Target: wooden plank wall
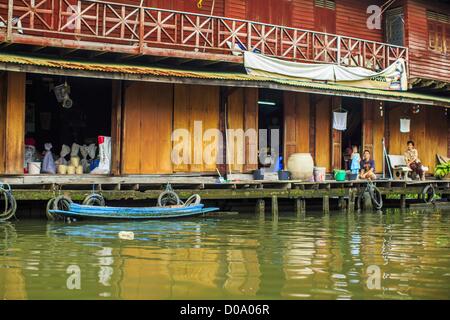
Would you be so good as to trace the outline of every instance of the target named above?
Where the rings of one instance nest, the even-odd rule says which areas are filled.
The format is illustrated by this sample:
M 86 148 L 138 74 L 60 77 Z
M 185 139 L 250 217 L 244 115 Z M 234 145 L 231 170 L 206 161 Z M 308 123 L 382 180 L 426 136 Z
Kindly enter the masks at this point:
M 24 174 L 24 146 L 25 124 L 25 99 L 26 73 L 8 72 L 3 79 L 3 85 L 0 85 L 0 90 L 2 90 L 2 95 L 0 105 L 0 116 L 3 120 L 0 121 L 0 140 L 4 140 L 0 144 L 0 173 L 7 174 Z M 2 135 L 4 139 L 1 139 Z
M 204 134 L 207 129 L 215 129 L 219 130 L 219 117 L 220 87 L 193 85 L 175 85 L 174 104 L 174 130 L 179 129 L 184 129 L 188 130 L 192 137 L 191 150 L 191 164 L 178 165 L 174 167 L 174 171 L 179 172 L 215 172 L 217 166 L 215 162 L 207 163 L 195 155 L 200 156 L 210 148 L 219 142 L 216 137 L 212 137 L 203 142 L 201 141 L 202 137 L 194 135 L 194 122 L 199 121 L 202 123 L 202 130 Z M 196 148 L 202 152 L 196 153 Z
M 122 172 L 125 174 L 161 174 L 173 172 L 171 157 L 172 145 L 171 139 L 172 129 L 173 107 L 173 85 L 169 84 L 138 82 L 131 82 L 126 89 L 124 109 L 122 160 Z
M 391 154 L 403 154 L 406 149 L 406 145 L 409 140 L 414 141 L 419 152 L 419 156 L 425 166 L 429 166 L 432 173 L 436 164 L 436 154 L 447 155 L 447 134 L 448 128 L 447 119 L 444 108 L 436 107 L 421 107 L 420 113 L 414 114 L 411 111 L 413 106 L 406 104 L 392 104 L 391 102 L 387 108 L 389 111 L 388 123 L 389 137 L 389 145 L 388 152 Z M 411 118 L 411 133 L 400 133 L 400 118 Z
M 309 153 L 310 151 L 309 131 L 310 125 L 310 95 L 306 93 L 284 92 L 284 117 L 285 115 L 284 124 L 284 158 L 285 166 L 286 168 L 289 156 L 295 153 Z
M 428 36 L 427 9 L 431 10 L 438 13 L 449 14 L 450 10 L 450 5 L 434 1 L 408 0 L 405 6 L 405 25 L 406 41 L 405 45 L 409 47 L 410 69 L 410 73 L 411 77 L 427 78 L 445 81 L 450 81 L 450 61 L 447 54 L 429 50 L 428 41 Z
M 366 22 L 369 16 L 366 12 L 369 5 L 380 5 L 383 1 L 375 0 L 341 0 L 335 1 L 336 5 L 336 34 L 369 40 L 383 42 L 383 29 L 368 29 Z
M 4 174 L 6 169 L 5 164 L 6 156 L 6 152 L 5 148 L 6 144 L 6 104 L 7 98 L 6 100 L 7 94 L 7 74 L 8 73 L 4 72 L 0 74 L 0 174 Z

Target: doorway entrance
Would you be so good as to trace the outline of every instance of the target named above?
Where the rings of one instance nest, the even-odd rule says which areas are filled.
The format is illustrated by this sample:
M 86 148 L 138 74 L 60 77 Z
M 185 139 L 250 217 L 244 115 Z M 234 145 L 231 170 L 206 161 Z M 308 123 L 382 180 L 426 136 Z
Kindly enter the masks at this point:
M 78 173 L 90 173 L 98 164 L 99 151 L 98 136 L 111 136 L 112 81 L 108 80 L 74 77 L 68 77 L 34 74 L 28 74 L 26 79 L 25 142 L 27 152 L 25 162 L 42 162 L 45 153 L 50 144 L 53 158 L 56 162 L 56 173 L 58 173 L 58 165 L 75 165 L 70 158 L 77 158 L 82 162 L 76 167 L 82 167 Z
M 349 170 L 351 162 L 350 159 L 352 152 L 352 147 L 357 146 L 360 154 L 362 154 L 362 111 L 363 107 L 361 99 L 343 97 L 342 100 L 342 106 L 348 113 L 347 126 L 347 130 L 342 132 L 342 141 L 343 169 Z
M 283 112 L 284 108 L 283 103 L 283 95 L 281 91 L 265 89 L 259 90 L 258 111 L 258 123 L 260 144 L 259 148 L 260 160 L 259 168 L 271 168 L 275 171 L 281 170 L 282 156 L 284 151 L 283 146 L 284 122 L 284 117 Z M 261 135 L 264 133 L 268 133 L 265 135 Z

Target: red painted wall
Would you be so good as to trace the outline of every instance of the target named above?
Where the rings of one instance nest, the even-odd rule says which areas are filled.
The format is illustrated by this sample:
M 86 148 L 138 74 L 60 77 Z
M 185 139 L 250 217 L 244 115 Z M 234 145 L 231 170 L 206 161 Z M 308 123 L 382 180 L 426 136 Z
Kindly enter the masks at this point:
M 414 0 L 408 0 L 405 6 L 405 20 L 406 44 L 409 48 L 410 68 L 410 73 L 411 77 L 415 77 L 435 79 L 445 81 L 450 81 L 450 53 L 445 54 L 433 51 L 428 48 L 428 28 L 426 10 L 431 10 L 439 13 L 450 14 L 450 5 L 438 4 L 430 1 Z

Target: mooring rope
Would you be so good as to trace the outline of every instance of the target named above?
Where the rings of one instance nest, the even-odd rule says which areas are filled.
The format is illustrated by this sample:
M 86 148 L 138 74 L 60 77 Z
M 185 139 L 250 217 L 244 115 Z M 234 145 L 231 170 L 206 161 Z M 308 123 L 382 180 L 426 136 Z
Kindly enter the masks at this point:
M 4 208 L 3 212 L 0 212 L 0 221 L 6 221 L 8 220 L 15 215 L 17 208 L 17 204 L 16 200 L 12 194 L 12 190 L 9 184 L 6 184 L 0 183 L 0 199 L 4 198 Z

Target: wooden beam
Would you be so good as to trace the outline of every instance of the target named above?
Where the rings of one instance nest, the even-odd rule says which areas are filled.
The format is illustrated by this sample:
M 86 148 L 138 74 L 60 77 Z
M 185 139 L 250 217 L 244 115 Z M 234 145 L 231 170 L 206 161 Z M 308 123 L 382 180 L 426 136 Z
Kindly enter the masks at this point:
M 113 80 L 112 83 L 112 102 L 111 125 L 112 151 L 112 175 L 121 175 L 121 165 L 122 143 L 122 134 L 123 94 L 123 82 L 120 80 Z
M 47 74 L 65 76 L 74 76 L 92 78 L 153 82 L 172 83 L 183 84 L 194 84 L 216 86 L 238 87 L 249 88 L 260 88 L 298 92 L 311 93 L 321 95 L 327 95 L 343 97 L 354 97 L 364 99 L 370 99 L 380 101 L 386 101 L 426 105 L 441 106 L 450 108 L 450 103 L 443 102 L 434 100 L 387 96 L 349 91 L 337 91 L 330 89 L 324 89 L 303 87 L 299 87 L 266 81 L 256 81 L 250 80 L 246 81 L 236 80 L 207 79 L 197 78 L 188 78 L 168 76 L 162 76 L 122 73 L 118 73 L 94 71 L 54 68 L 31 65 L 26 65 L 6 63 L 0 63 L 0 70 L 41 74 Z

